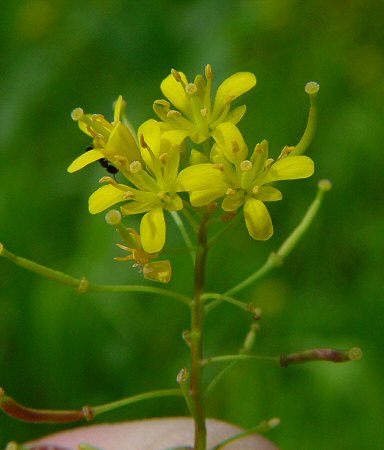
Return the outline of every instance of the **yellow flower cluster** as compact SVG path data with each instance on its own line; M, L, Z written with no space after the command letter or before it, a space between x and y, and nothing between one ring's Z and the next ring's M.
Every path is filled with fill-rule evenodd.
M212 96L212 68L207 64L204 77L198 74L190 83L184 73L174 70L161 84L161 89L167 100L156 100L153 107L160 120L149 119L139 127L136 136L123 116L124 101L120 95L115 104L113 122L109 121L99 114L85 114L81 108L76 108L72 113L72 118L78 122L80 129L92 139L92 145L69 166L68 171L73 173L98 160L112 173L119 172L117 177L123 181L116 181L115 176L105 176L99 181L106 183L89 197L89 211L95 215L121 202L121 215L143 214L140 225L140 236L136 240L143 254L149 255L161 253L166 241L166 226L165 211L181 211L188 203L196 208L204 207L222 199L221 206L224 211L236 213L243 206L245 220L249 233L254 239L265 240L274 234L271 219L264 202L281 200L283 194L273 185L277 181L310 177L315 169L311 159L294 151L296 147L286 147L275 161L268 156L268 145L266 141L257 144L250 154L240 131L236 125L245 113L246 106L239 106L231 110L232 102L256 85L256 78L251 72L236 73L225 80ZM317 95L318 85L311 84L311 100ZM188 144L191 140L193 147L188 155ZM134 256L134 249L129 249Z

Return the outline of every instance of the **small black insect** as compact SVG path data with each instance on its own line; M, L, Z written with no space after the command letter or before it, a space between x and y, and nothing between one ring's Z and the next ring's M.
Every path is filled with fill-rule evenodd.
M100 158L98 161L102 167L106 169L108 173L112 174L114 175L118 173L119 171L115 166L110 163L109 162L106 158ZM89 151L94 149L95 148L91 145L90 145L86 147L86 151Z

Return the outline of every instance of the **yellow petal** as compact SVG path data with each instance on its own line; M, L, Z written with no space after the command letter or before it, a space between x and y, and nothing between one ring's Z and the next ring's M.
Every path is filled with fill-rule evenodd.
M172 273L171 265L169 260L160 261L152 262L145 264L143 268L143 272L144 278L148 279L152 281L157 281L163 283L167 283L170 281Z
M272 186L261 186L258 193L254 195L256 196L254 197L263 202L268 201L278 201L282 199L282 195L280 191L274 187Z
M227 122L232 122L233 124L237 124L241 119L244 115L246 111L246 105L243 105L233 109L233 110L226 115L225 120Z
M247 72L240 72L231 76L224 81L219 87L216 94L211 120L213 122L218 118L223 111L227 102L228 101L232 101L255 86L256 82L256 79L253 73Z
M68 172L71 173L75 172L92 163L104 157L104 155L101 151L93 149L86 152L81 155L73 161L67 169Z
M267 172L262 179L262 184L269 183L274 181L283 180L289 180L306 178L310 176L314 173L314 163L309 157L305 156L290 156L283 159L276 161Z
M215 188L196 191L190 192L190 199L192 206L199 207L207 205L213 202L219 198L225 195L227 187L218 187L220 188Z
M189 134L189 130L169 130L171 131L167 131L163 132L162 137L163 139L167 139L168 140L174 144L180 145Z
M176 194L172 197L172 198L170 202L165 205L163 205L166 210L171 211L178 211L182 209L183 207L183 202L181 198Z
M234 211L238 209L244 202L244 191L240 190L234 195L226 195L222 203L222 209L225 211Z
M155 253L160 252L164 245L165 244L166 230L164 215L162 207L156 207L148 212L144 215L141 221L140 228L140 233L142 246L144 250L148 253Z
M139 127L138 134L140 144L141 148L141 154L144 161L147 166L151 169L153 173L156 173L156 169L154 165L153 157L151 155L151 150L156 159L159 157L160 144L161 136L161 132L159 123L155 119L150 119L145 122ZM149 148L145 148L141 146L141 135Z
M177 81L171 73L168 77L163 80L160 87L163 93L168 99L179 111L184 113L187 117L191 117L191 113L190 98L185 91L181 83ZM178 72L180 74L181 78L185 84L189 84L184 73Z
M246 225L249 233L253 239L260 240L267 240L272 236L273 232L273 227L271 219L268 211L263 202L259 200L251 198L248 198L245 203L244 208L244 213Z
M107 147L105 151L106 156L109 160L114 161L114 156L119 156L123 157L127 159L129 163L133 161L142 161L141 155L140 153L134 137L131 133L127 126L120 121L113 129L108 140Z
M89 201L89 211L94 214L101 212L113 205L122 201L126 200L126 191L117 188L112 185L108 184L98 189L90 196Z
M220 170L214 168L214 165L209 163L204 163L187 167L180 172L177 178L177 192L185 191L189 191L209 189L210 188L215 189L223 186L222 175Z
M124 205L120 208L123 215L130 215L142 213L147 212L155 206L156 206L156 203L152 202L144 202L134 201L134 200Z
M217 144L223 153L226 159L234 164L239 163L247 158L248 153L248 149L242 136L238 128L233 123L229 122L224 122L218 126L212 134Z

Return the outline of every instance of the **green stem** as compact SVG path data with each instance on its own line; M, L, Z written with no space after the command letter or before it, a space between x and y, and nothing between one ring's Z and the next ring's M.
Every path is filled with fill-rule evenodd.
M90 293L113 292L139 292L164 296L172 298L187 305L191 305L191 299L185 295L165 289L150 286L130 285L109 285L90 283L85 277L78 279L59 271L54 270L27 259L15 255L4 248L3 244L0 243L0 255L6 258L17 265L37 274L45 277L57 282L74 288L79 294Z
M204 301L209 299L213 299L214 301L210 303L205 306L205 313L207 314L212 309L211 305L215 306L215 300L217 300L221 302L224 301L234 305L240 308L245 311L250 312L252 312L252 304L247 303L223 294L213 293L206 293L202 295L202 300Z
M134 403L145 400L162 397L177 396L181 396L183 395L180 389L164 389L144 393L129 397L109 403L98 406L90 407L94 418L99 415L128 405Z
M257 434L264 433L277 426L280 424L280 419L276 418L273 418L269 420L265 420L261 422L256 426L252 428L240 433L230 437L224 440L210 449L211 450L220 450L232 443L240 440L252 434Z
M179 215L176 211L171 211L171 215L182 236L191 256L192 262L193 265L195 262L195 254L193 250L193 246L189 235L186 229L184 224Z
M238 362L246 360L255 360L266 361L275 363L280 364L280 357L268 356L253 355L239 354L232 355L224 355L207 358L203 359L200 363L204 366L215 363L229 362L233 362L237 361Z
M202 383L203 369L201 362L203 358L203 332L204 310L204 303L202 298L204 290L205 278L205 269L208 250L207 243L207 223L208 217L205 215L198 231L198 247L196 255L195 266L194 296L191 306L191 329L190 336L191 366L190 391L195 413L194 417L195 431L195 435L194 450L206 450L206 435L205 412Z

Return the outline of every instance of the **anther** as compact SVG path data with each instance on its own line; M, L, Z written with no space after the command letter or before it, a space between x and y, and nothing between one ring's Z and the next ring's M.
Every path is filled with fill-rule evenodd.
M170 103L167 101L163 99L158 99L160 100L155 100L154 103L155 105L159 105L167 109L171 108L170 107Z
M294 146L289 146L285 145L278 158L279 160L285 158L289 156L295 148Z
M257 143L255 147L255 151L259 154L263 154L265 151L264 146L262 145L263 144Z
M82 108L78 107L79 108L75 108L71 113L71 118L75 121L79 121L84 116L84 112Z
M241 171L246 172L250 171L251 170L253 166L252 162L248 160L245 160L241 162L239 166Z
M205 75L207 79L208 80L213 78L213 73L212 68L210 64L207 64L205 68Z
M232 188L228 188L226 192L226 195L230 196L234 196L236 194L236 190Z
M144 138L144 136L142 133L140 136L140 143L141 147L146 148L147 148L147 144Z
M181 113L179 111L175 110L169 110L167 113L167 118L173 117L177 117L181 116Z
M216 164L212 164L212 166L213 168L218 170L222 172L224 171L224 164L218 163L214 163Z
M254 194L258 194L260 190L260 185L255 185L252 189L252 191Z
M167 162L168 156L168 153L163 153L159 156L159 160L164 166Z
M268 158L265 163L265 169L269 169L272 165L274 161L274 159L272 158Z
M180 82L182 81L181 77L179 73L176 69L171 69L171 73L175 79L176 81Z
M105 176L99 179L99 183L105 183L116 184L116 182L112 177L108 176Z
M232 148L234 153L238 153L240 150L238 143L234 138L232 141Z
M204 108L200 110L201 116L203 117L207 117L208 113L208 109L206 108Z
M130 200L135 198L135 194L134 193L130 191L126 191L124 195L124 199Z

